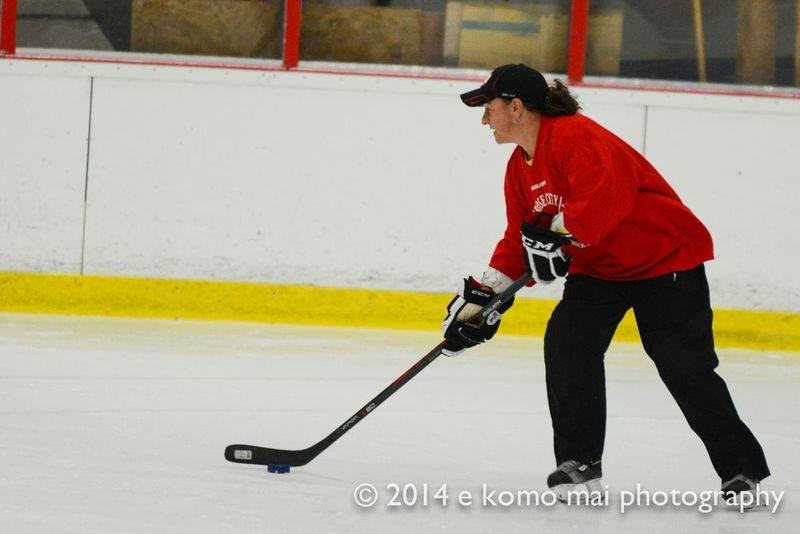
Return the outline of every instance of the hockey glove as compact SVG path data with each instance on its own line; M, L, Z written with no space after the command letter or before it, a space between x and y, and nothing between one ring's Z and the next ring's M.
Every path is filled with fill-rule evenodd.
M492 338L498 329L502 313L509 309L513 303L513 297L494 312L481 324L476 324L472 322L495 295L495 293L490 287L482 285L470 276L447 307L447 315L442 325L442 331L447 342L442 352L445 356L456 356L466 349L487 341Z
M535 223L522 222L521 233L527 266L536 282L545 284L550 283L558 277L565 277L572 259L562 250L562 246L571 242L571 235L557 232L549 228L550 216L542 213Z

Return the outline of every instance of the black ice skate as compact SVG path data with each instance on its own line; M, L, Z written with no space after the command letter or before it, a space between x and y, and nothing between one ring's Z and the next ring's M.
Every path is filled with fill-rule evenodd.
M767 508L765 504L758 501L757 497L759 481L750 478L742 474L738 474L733 478L723 483L721 489L723 496L727 505L732 508L736 508L745 511L755 511Z
M571 460L562 463L548 476L547 483L549 488L556 493L559 501L571 504L587 503L587 496L593 501L603 496L603 491L601 479L602 475L601 461L585 464L575 460Z

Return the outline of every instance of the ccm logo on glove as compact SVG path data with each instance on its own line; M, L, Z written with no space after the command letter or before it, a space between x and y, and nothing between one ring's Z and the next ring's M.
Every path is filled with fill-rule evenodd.
M531 238L523 234L522 239L523 239L523 243L526 248L534 248L538 250L551 251L556 247L556 244L552 242L544 242L537 240Z

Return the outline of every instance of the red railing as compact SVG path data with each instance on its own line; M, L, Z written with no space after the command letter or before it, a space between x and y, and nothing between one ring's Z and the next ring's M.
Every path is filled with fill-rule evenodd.
M302 4L302 0L286 0L285 5L284 27L283 66L288 69L297 67L299 62L300 39Z
M583 81L587 35L589 7L589 0L573 0L571 9L570 36L568 45L567 74L569 82L574 85Z
M572 0L570 39L568 47L568 79L573 84L579 83L583 80L589 0ZM285 0L284 9L284 31L282 64L285 69L293 69L298 67L300 58L301 22L302 14L302 0ZM0 55L14 55L16 50L17 0L0 0L2 7L0 11Z
M0 0L0 55L11 55L15 54L16 44L16 28L17 0Z
M188 58L184 61L174 60L158 60L119 56L112 58L95 57L88 55L80 57L72 56L16 54L17 0L0 0L0 56L11 56L22 60L49 61L86 61L102 63L133 64L216 68L227 68L237 70L271 70L288 69L309 72L434 79L477 81L482 77L456 72L452 74L442 73L423 73L408 71L385 71L373 69L350 69L317 67L312 69L301 67L300 62L302 0L284 0L284 32L282 66L252 65L220 61L213 63L207 62L199 63ZM606 88L746 96L799 99L800 95L796 90L777 91L771 88L757 89L739 89L696 86L687 88L661 85L657 83L651 85L616 83L610 86L607 82L593 83L583 83L588 24L589 0L572 0L570 31L568 47L567 74L570 84ZM798 37L798 50L800 50L800 37Z

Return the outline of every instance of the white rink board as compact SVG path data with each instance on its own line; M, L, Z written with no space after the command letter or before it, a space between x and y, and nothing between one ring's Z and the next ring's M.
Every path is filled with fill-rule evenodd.
M75 272L61 257L85 258L85 273L439 291L451 291L463 274L482 271L504 227L502 181L510 146L496 146L480 121L481 109L466 109L456 96L476 83L386 77L103 64L0 61L0 73L6 81L46 76L67 88L94 81L85 250L76 239L60 239L77 220L40 215L40 197L13 190L15 210L5 210L6 226L59 236L57 249L35 240L19 240L13 254L0 256L0 270ZM696 211L712 230L720 260L709 264L715 306L751 309L800 310L800 280L787 274L790 262L782 256L797 224L798 171L793 156L800 151L800 100L582 88L576 91L586 112L652 159L690 207ZM50 131L86 132L86 108L79 106L47 116L59 122ZM74 169L86 164L86 147L74 144L56 153ZM40 189L49 189L52 177L37 171L40 161L21 159ZM73 197L61 195L48 213L76 213ZM8 138L6 151L15 155L32 143L24 135ZM528 296L558 297L559 285L544 291L538 288ZM26 118L14 110L6 116L23 126ZM51 157L41 136L36 150ZM741 182L758 183L758 188L729 186ZM759 255L741 243L757 243Z
M412 98L392 92L366 92L356 87L323 91L304 85L275 84L269 87L101 79L96 81L87 232L86 270L93 273L350 285L396 286L417 289L429 287L432 272L457 277L450 265L481 267L503 224L502 188L480 185L500 181L507 151L490 146L476 116L470 116L449 96L421 93ZM472 236L482 247L443 247L442 237L452 233L454 203L476 214ZM456 132L455 141L467 155L485 153L482 162L454 154L442 139ZM484 191L471 199L462 193L467 190ZM482 204L492 208L481 213Z
M26 76L4 75L0 69L0 270L23 271L48 271L70 273L80 273L87 143L87 132L89 124L89 100L91 79L87 77L67 78L56 76Z

